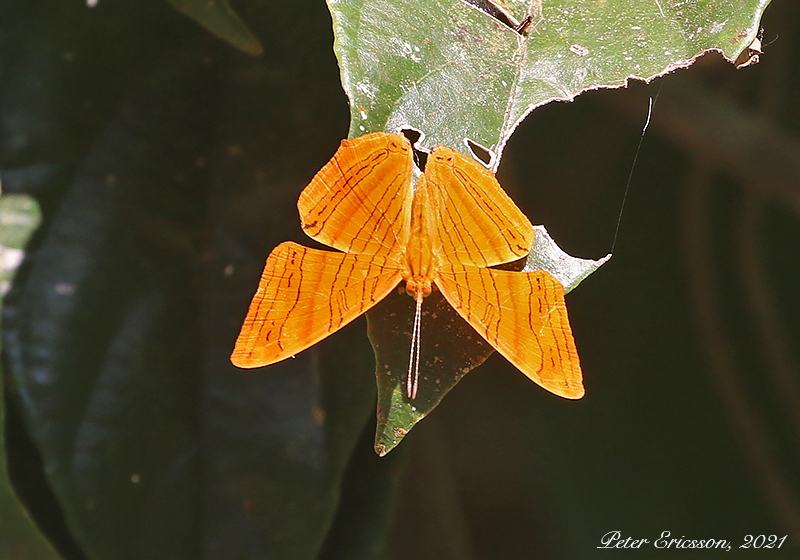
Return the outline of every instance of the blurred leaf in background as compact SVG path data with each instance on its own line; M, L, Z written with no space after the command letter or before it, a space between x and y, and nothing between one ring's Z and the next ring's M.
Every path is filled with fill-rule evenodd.
M0 437L0 529L0 558L20 560L55 560L59 557L18 499L7 476L7 464L4 437ZM38 204L27 195L0 195L0 261L2 265L2 292L6 292L20 263L23 259L25 246L41 219ZM5 413L3 403L4 382L0 371L0 434L5 434Z
M41 220L41 214L37 202L28 195L8 195L0 197L0 274L0 293L5 294L10 288L16 271L23 260L25 246Z

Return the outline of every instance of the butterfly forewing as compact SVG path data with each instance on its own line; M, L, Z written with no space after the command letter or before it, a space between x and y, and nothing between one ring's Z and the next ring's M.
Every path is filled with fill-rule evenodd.
M500 186L491 172L477 162L445 146L437 146L427 161L425 172L428 187L431 191L431 209L436 215L438 240L434 250L441 261L486 266L491 266L506 263L524 256L530 251L534 237L534 230L529 221Z
M248 368L264 366L287 358L307 348L331 334L355 319L389 294L401 279L400 265L387 256L359 255L312 249L286 241L274 249L268 259L260 282L237 340L231 360L235 366Z
M526 273L488 269L454 263L440 265L435 281L445 298L465 320L501 354L532 380L547 390L565 398L576 399L583 396L584 390L578 356L568 319L563 286L547 272L539 271Z
M301 194L298 203L302 227L309 236L324 244L349 253L383 255L400 250L408 230L409 210L413 194L411 184L413 157L410 144L404 137L395 134L375 133L343 142L333 157L317 174Z

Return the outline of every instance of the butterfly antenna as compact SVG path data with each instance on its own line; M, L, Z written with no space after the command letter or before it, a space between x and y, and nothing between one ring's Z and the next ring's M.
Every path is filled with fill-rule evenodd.
M423 297L423 292L420 290L415 293L416 299L416 307L414 323L412 331L411 345L409 367L407 378L407 394L409 398L415 399L417 394L419 378L420 343L421 323L421 309Z
M420 290L417 295L417 302L415 316L415 321L417 333L417 342L415 364L415 374L412 398L416 398L419 381L419 364L420 358L421 336L421 309L423 298L423 294Z

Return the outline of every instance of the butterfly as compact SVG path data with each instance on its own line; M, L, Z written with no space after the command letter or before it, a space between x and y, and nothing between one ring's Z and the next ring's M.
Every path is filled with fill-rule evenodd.
M286 241L271 251L231 356L232 364L242 368L262 367L288 358L329 336L374 306L404 282L406 293L415 299L416 311L410 350L407 396L415 399L419 381L419 351L422 337L421 312L425 297L437 288L446 300L490 345L533 381L554 394L574 400L583 396L582 373L568 317L562 285L547 271L519 272L490 268L523 258L531 249L536 230L483 165L443 145L433 148L414 188L414 151L403 135L378 132L345 141L299 196L298 205L302 228L311 238L339 251L318 250Z

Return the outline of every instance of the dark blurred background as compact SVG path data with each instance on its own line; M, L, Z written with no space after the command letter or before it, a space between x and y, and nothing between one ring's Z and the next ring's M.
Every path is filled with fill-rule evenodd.
M103 0L92 10L80 2L7 0L0 8L0 170L4 193L29 192L41 203L45 218L5 304L3 317L10 471L16 485L44 530L67 559L201 558L588 559L601 557L600 538L610 531L653 541L664 531L692 539L728 539L734 548L724 558L797 558L800 538L800 295L800 88L797 58L800 5L778 0L766 11L761 63L739 71L712 52L687 70L623 90L588 92L572 103L552 103L533 112L516 131L505 153L497 178L535 224L544 224L561 247L577 257L598 258L610 252L621 203L651 97L657 97L632 180L612 259L566 298L588 390L582 401L568 402L538 388L497 355L469 374L388 458L374 457L374 364L363 319L294 360L262 373L238 373L226 361L267 253L283 239L303 240L294 204L302 187L329 158L348 129L348 103L339 83L329 12L321 0L286 3L243 1L234 5L266 47L262 58L240 54L162 2ZM780 551L738 550L747 535L788 535ZM683 558L691 552L644 549L610 554L634 558Z

